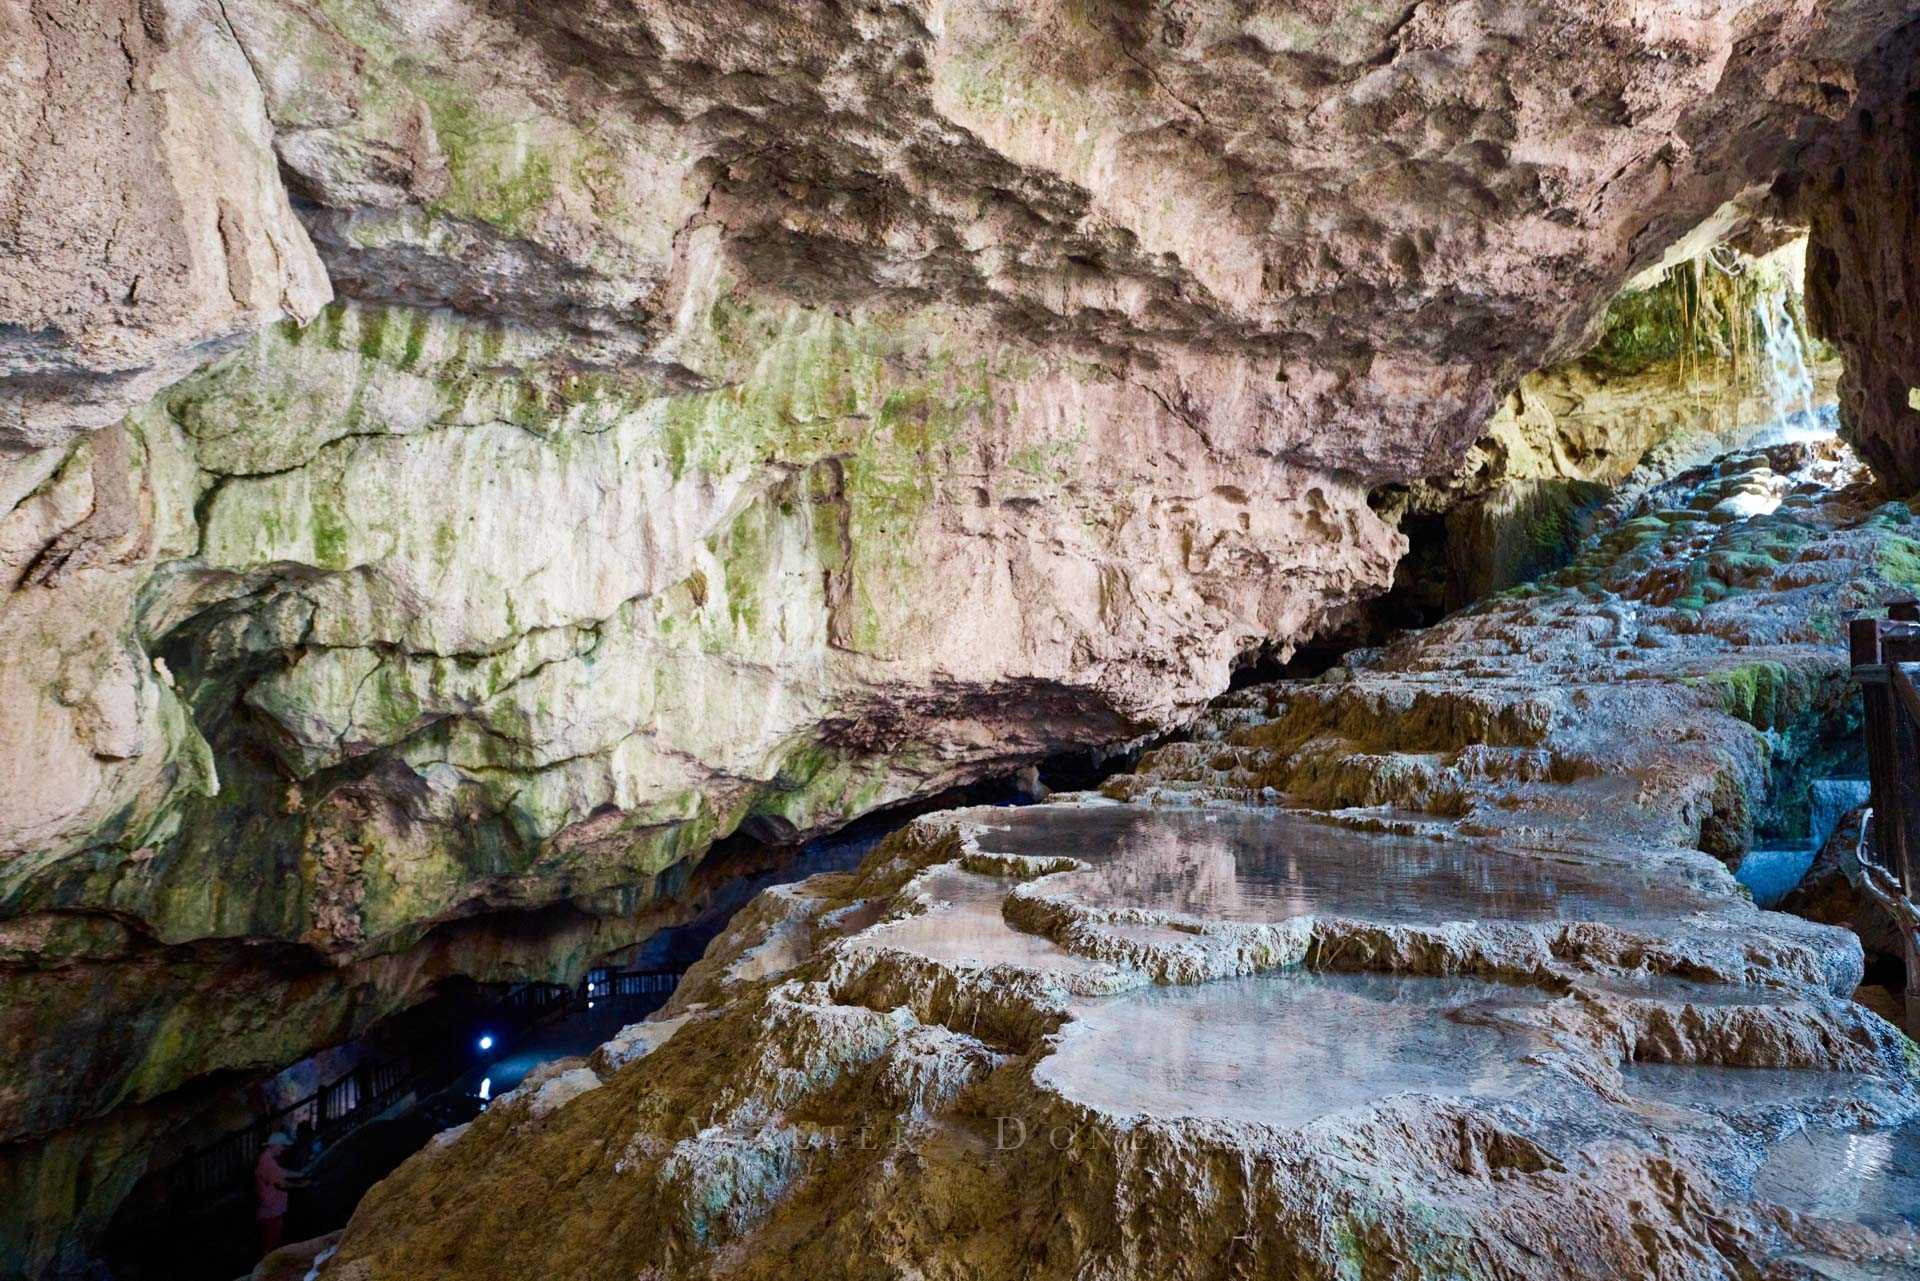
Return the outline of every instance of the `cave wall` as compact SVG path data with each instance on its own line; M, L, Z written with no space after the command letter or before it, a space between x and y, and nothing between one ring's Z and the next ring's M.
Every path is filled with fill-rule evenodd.
M61 445L79 432L102 428L234 342L283 316L304 322L333 296L327 274L280 178L265 96L246 52L212 6L168 0L7 0L0 13L0 239L7 267L0 280L0 447L12 450Z
M1808 277L1812 322L1842 352L1846 368L1839 387L1845 435L1891 489L1904 494L1920 487L1920 332L1920 261L1913 252L1913 238L1920 219L1920 75L1915 69L1916 41L1910 31L1893 45L1842 131L1827 143L1824 161L1799 196L1812 226Z
M107 430L79 439L17 516L89 505L76 526L46 515L6 616L14 715L0 725L11 776L0 887L19 964L5 975L5 1023L33 1051L0 1067L10 1138L26 1147L111 1110L150 1105L210 1072L269 1069L422 996L444 975L568 977L595 954L561 931L506 967L485 930L442 939L462 919L560 901L608 926L590 935L603 951L644 935L634 914L730 830L790 840L882 805L1076 742L1115 742L1164 725L1223 684L1235 652L1269 635L1301 635L1389 573L1401 544L1354 483L1269 460L1235 462L1191 449L1188 431L1116 380L1071 381L1023 350L955 349L950 318L763 309L717 293L709 340L730 376L719 390L666 394L556 367L519 332L398 305L336 304L305 329L275 328ZM116 1185L139 1172L134 1147Z
M98 1142L101 1117L165 1103L197 1079L276 1066L418 996L444 972L563 972L588 949L573 932L505 949L486 933L494 912L561 904L609 943L732 830L785 839L1069 745L1118 741L1178 724L1225 684L1236 655L1328 631L1388 584L1405 541L1366 501L1374 488L1453 472L1520 375L1591 344L1603 303L1637 272L1769 213L1776 175L1850 104L1857 71L1909 6L1724 0L1680 16L1663 4L1254 7L1083 4L386 3L381 0L4 0L0 28L23 53L0 67L0 424L0 975L9 1035L55 1047L71 1078L53 1088L43 1057L0 1064L0 1141L18 1158L85 1131L118 1162L41 1196L34 1226L0 1225L43 1263L138 1172L148 1147ZM306 984L313 1008L256 1039L241 1030Z

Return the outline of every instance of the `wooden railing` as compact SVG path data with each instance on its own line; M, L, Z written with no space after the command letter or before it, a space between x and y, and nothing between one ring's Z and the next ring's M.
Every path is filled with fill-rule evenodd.
M1920 906L1916 906L1916 891L1920 889L1920 604L1910 600L1891 603L1887 619L1855 619L1850 625L1850 653L1854 680L1861 686L1871 794L1871 820L1845 870L1858 891L1881 908L1897 926L1904 946L1906 971L1905 1020L1908 1032L1920 1031Z
M190 1153L167 1172L180 1175L170 1190L188 1193L195 1205L208 1206L242 1189L268 1139L276 1130L298 1136L321 1154L370 1119L379 1116L408 1095L446 1088L474 1065L463 1044L442 1055L365 1061L305 1098L267 1114ZM519 1036L575 1010L608 1003L618 1005L673 992L683 970L642 971L596 968L575 987L545 983L518 984L508 988L492 1008L506 1031Z

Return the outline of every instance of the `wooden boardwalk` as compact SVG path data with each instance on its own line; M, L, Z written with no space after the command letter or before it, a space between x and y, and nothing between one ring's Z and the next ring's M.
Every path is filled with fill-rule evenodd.
M1889 606L1889 619L1855 619L1850 625L1850 652L1854 679L1861 686L1871 791L1871 821L1863 827L1861 842L1847 868L1848 875L1861 894L1887 914L1898 928L1905 955L1905 1031L1920 1034L1920 906L1916 906L1916 891L1920 889L1920 604L1905 600Z

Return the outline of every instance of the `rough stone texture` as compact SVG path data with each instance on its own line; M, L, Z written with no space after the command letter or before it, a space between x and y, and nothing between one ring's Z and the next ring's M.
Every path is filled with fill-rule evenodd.
M292 180L313 201L332 271L350 293L569 323L601 348L650 350L670 321L686 231L719 225L744 278L820 305L927 299L988 308L996 321L1134 370L1203 432L1238 419L1266 450L1405 479L1444 469L1479 430L1503 383L1575 345L1605 296L1698 227L1710 241L1735 228L1785 160L1850 103L1856 62L1909 12L1904 5L1712 4L1682 17L1655 6L1590 5L1548 11L1334 6L1302 15L1227 6L1148 10L1081 4L812 5L563 3L529 8L448 3L417 11L335 0L297 6L250 0L228 6L259 71Z
M727 318L765 341L743 348L729 390L666 397L574 382L498 330L413 311L340 307L305 332L276 332L65 456L16 512L24 576L2 619L22 640L5 672L21 715L4 723L11 796L0 886L29 958L50 964L117 960L126 929L163 946L240 937L300 944L311 958L347 965L413 948L429 930L487 910L571 901L588 914L625 918L736 826L781 839L1066 743L1121 740L1169 722L1220 684L1235 654L1270 636L1304 634L1389 571L1400 544L1351 482L1200 453L1116 381L1076 383L1016 350L1001 381L903 319L747 311L729 294ZM222 1064L179 1051L137 1091L148 1096ZM61 1121L43 1096L9 1116L14 1135ZM33 941L31 921L59 921L63 943ZM1024 419L991 398L1000 389L1037 413Z
M557 1064L412 1160L364 1200L322 1278L888 1275L1602 1278L1901 1274L1920 1239L1752 1198L1753 1171L1795 1130L1893 1126L1920 1109L1920 1049L1847 995L1861 979L1859 941L1832 928L1758 911L1707 852L1732 855L1753 823L1790 823L1789 781L1769 755L1818 761L1821 706L1845 681L1836 617L1912 582L1914 513L1859 486L1830 492L1836 449L1787 446L1683 475L1560 575L1485 603L1345 670L1228 695L1188 742L1162 748L1104 790L1132 805L1086 799L1021 811L963 811L917 820L857 869L763 894L711 948L666 1009L582 1062ZM1311 1001L1261 1036L1258 1011L1278 993L1348 990L1382 973L1402 976L1378 1023L1313 1015ZM1323 854L1295 816L1261 844L1262 806L1310 806L1349 829ZM1398 1082L1384 1064L1417 1065L1442 1040L1471 1050L1453 1073ZM1425 1013L1416 977L1480 984L1462 1006ZM1365 853L1367 837L1392 844L1378 873L1334 866ZM1229 1066L1212 1066L1203 1029L1225 1021ZM1302 1048L1334 1057L1333 1075L1288 1069ZM1124 816L1128 838L1099 837L1102 814ZM1198 1024L1178 1022L1185 999L1207 1002ZM1440 869L1475 849L1464 878Z
M1920 485L1920 350L1914 318L1920 314L1920 278L1910 248L1915 227L1920 225L1920 160L1913 143L1920 134L1920 102L1915 99L1914 40L1910 34L1890 44L1888 56L1843 130L1828 145L1830 154L1801 198L1812 221L1808 280L1813 325L1839 348L1847 366L1839 388L1848 434L1860 453L1891 486L1903 492Z
M1398 568L1393 600L1447 612L1564 566L1598 521L1661 481L1766 434L1819 426L1806 420L1834 403L1841 362L1805 335L1803 288L1805 241L1796 239L1758 259L1723 244L1623 293L1610 304L1597 345L1579 358L1528 374L1500 405L1455 471L1377 496L1376 508L1397 521L1414 546ZM1762 311L1789 327L1800 368L1781 369L1766 347Z
M1680 13L1665 3L1247 6L512 3L256 0L8 7L4 153L0 365L5 374L0 633L0 979L17 990L126 998L30 1015L65 1027L66 1081L20 1072L0 1086L7 1157L122 1106L158 1107L208 1073L259 1070L419 993L359 981L371 967L426 974L435 948L485 970L486 914L551 909L551 970L677 888L725 833L784 839L1068 745L1123 740L1178 723L1223 686L1236 655L1327 631L1388 582L1403 540L1366 502L1371 488L1450 472L1519 375L1589 343L1605 300L1637 272L1775 215L1774 179L1848 104L1860 69L1909 4L1717 0ZM43 1205L97 1215L139 1167L130 1141L114 1175L48 1181ZM310 978L320 992L282 1039L223 1034ZM219 1004L234 954L273 964ZM52 1210L31 1227L36 1262L60 1247Z
M367 1197L322 1277L363 1281L402 1276L774 1276L812 1269L836 1275L1104 1276L1359 1275L1591 1278L1636 1275L1719 1277L1756 1269L1775 1245L1773 1226L1734 1190L1760 1153L1724 1126L1698 1119L1654 1145L1648 1128L1674 1125L1673 1111L1637 1097L1618 1071L1622 1060L1844 1068L1886 1093L1798 1102L1829 1121L1895 1119L1915 1106L1899 1038L1871 1015L1778 974L1782 987L1613 985L1612 970L1570 946L1545 988L1512 988L1514 1007L1476 1012L1475 1026L1507 1028L1534 1044L1539 1077L1512 1102L1398 1095L1291 1126L1100 1106L1054 1066L1106 1004L1143 991L1144 974L1081 937L1028 938L1036 955L993 963L997 945L968 922L953 937L986 944L981 960L926 955L888 932L954 913L935 878L950 875L990 817L962 813L955 823L925 822L875 855L857 875L818 879L782 901L813 944L804 957L743 973L739 958L763 949L772 912L744 921L662 1020L667 1035L639 1057L556 1064L412 1161ZM1179 1045L1134 1028L1133 1070L1150 1077ZM1325 917L1311 922L1328 950L1366 928ZM1765 927L1731 895L1717 930ZM1182 933L1137 920L1127 934L1183 948ZM1356 1028L1292 1025L1293 1038L1343 1040ZM1501 953L1498 932L1464 928L1448 937ZM1003 868L978 880L1000 896L1024 887ZM1069 886L1081 872L1052 870L1030 886ZM1271 1080L1257 1090L1285 1094L1299 1085ZM566 1103L543 1103L564 1082Z
M209 1138L250 1120L257 1101L243 1086L321 1047L364 1035L376 1021L419 1002L454 975L485 982L576 981L598 959L697 915L753 863L735 858L722 865L678 866L626 888L626 910L569 903L448 923L405 950L331 965L305 947L260 941L242 949L217 940L170 944L92 913L45 912L17 918L0 931L0 1040L20 1050L0 1061L0 1091L14 1136L0 1145L0 1185L24 1191L0 1204L7 1265L29 1275L85 1266L86 1248L145 1173L165 1180L168 1164ZM185 879L172 893L198 889L202 911L222 886ZM277 878L298 902L298 876L275 875L270 856L262 902Z
M336 1232L282 1247L264 1258L249 1275L248 1281L306 1281L315 1268L330 1258L340 1235Z
M1130 799L1189 793L1260 798L1271 789L1317 807L1386 806L1446 814L1477 835L1575 835L1602 813L1608 828L1652 843L1698 848L1735 862L1755 836L1805 833L1810 779L1839 773L1860 751L1842 621L1911 591L1916 575L1910 510L1863 483L1828 492L1849 474L1838 445L1828 442L1784 446L1721 460L1656 489L1561 572L1497 595L1383 651L1364 651L1319 682L1265 686L1226 697L1200 723L1193 740L1159 750L1111 790Z
M250 332L283 316L306 321L332 296L325 271L279 180L271 125L247 56L213 0L6 0L0 17L0 258L0 451L58 446L80 431L103 427Z

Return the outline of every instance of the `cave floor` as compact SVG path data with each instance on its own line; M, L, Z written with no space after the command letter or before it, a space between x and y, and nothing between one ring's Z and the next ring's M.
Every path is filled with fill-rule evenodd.
M1315 677L1236 690L1130 773L1036 807L957 809L916 819L849 869L765 891L737 915L663 1010L582 1057L543 1065L468 1126L440 1137L366 1197L325 1275L327 1281L422 1276L737 1276L958 1271L984 1277L1231 1276L1840 1278L1920 1276L1913 1142L1920 1115L1920 1049L1853 997L1866 964L1850 932L1762 909L1732 872L1748 848L1818 842L1848 762L1847 669L1834 620L1889 597L1911 511L1823 481L1830 443L1792 442L1700 468L1604 523L1571 567Z
M952 1242L947 1197L1048 1179L1069 1218L1203 1195L1210 1207L1179 1234L1239 1229L1271 1263L1344 1248L1328 1223L1373 1223L1388 1254L1455 1250L1483 1276L1596 1276L1710 1230L1719 1253L1796 1276L1900 1275L1920 1258L1910 1151L1920 1105L1906 1040L1845 996L1859 979L1859 948L1844 933L1759 911L1721 864L1694 851L1626 860L1606 846L1496 849L1454 835L1367 831L1303 815L1219 806L1157 807L1080 796L1014 811L971 809L920 819L856 870L762 896L690 976L688 997L585 1060L549 1066L375 1190L354 1221L340 1257L374 1263L396 1242L431 1241L472 1269L463 1234L505 1230L449 1203L441 1191L470 1180L484 1199L579 1164L624 1172L589 1176L602 1214L659 1204L656 1177L725 1215L750 1214L740 1247L805 1253L785 1219L887 1192L911 1230ZM565 1235L581 1228L582 1199L569 1191L553 1207L556 1227L525 1225L493 1246L573 1276ZM738 1182L771 1143L800 1169L771 1188ZM1130 1243L1142 1275L1165 1275L1152 1227ZM689 1212L670 1201L658 1233ZM819 944L794 962L797 933Z

